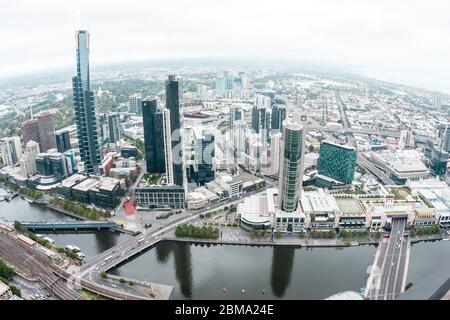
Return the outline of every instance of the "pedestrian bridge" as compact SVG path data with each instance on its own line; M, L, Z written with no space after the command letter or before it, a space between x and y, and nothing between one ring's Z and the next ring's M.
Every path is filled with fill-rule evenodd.
M33 222L27 222L21 223L24 227L31 231L73 231L106 230L115 229L121 227L121 226L113 222L101 221L71 221L69 222L41 222L37 223Z

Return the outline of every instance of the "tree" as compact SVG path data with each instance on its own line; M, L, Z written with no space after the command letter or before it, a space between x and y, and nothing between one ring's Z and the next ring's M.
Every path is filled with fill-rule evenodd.
M105 272L101 272L100 275L102 279L106 279L107 278L107 274Z
M10 281L14 275L14 270L1 260L0 261L0 277L5 279L8 281Z
M13 294L14 295L20 298L21 296L22 298L21 291L21 290L15 286L11 285L10 286L11 291Z

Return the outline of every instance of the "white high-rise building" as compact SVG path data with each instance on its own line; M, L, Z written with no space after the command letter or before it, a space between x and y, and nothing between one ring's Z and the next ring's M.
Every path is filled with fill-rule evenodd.
M271 107L271 101L270 97L264 96L265 95L256 94L254 100L254 105L258 107L262 107L269 108Z
M264 146L261 140L261 135L256 133L248 135L248 151L246 155L246 167L250 170L254 172L261 172L262 159L261 158L264 150L263 149Z
M20 138L17 136L13 136L15 137L11 137L3 138L0 142L0 149L3 165L7 166L11 166L15 165L20 162L22 151Z
M271 175L278 175L279 171L280 159L280 145L282 137L282 133L281 132L279 133L273 134L271 138L271 164L270 169Z
M165 162L166 170L167 184L172 185L174 184L173 160L172 155L172 145L171 132L170 117L170 113L169 109L165 108L162 110L163 118L163 128L164 144Z
M32 175L36 174L37 170L36 163L36 158L40 151L39 144L31 139L26 145L24 154L21 160L20 161L21 172L24 177L32 176Z
M140 114L142 100L142 96L138 94L134 94L129 97L129 112L133 113Z
M440 96L436 94L433 99L433 108L436 110L440 109L442 105L442 100L441 96Z
M237 164L244 164L244 155L245 151L246 139L248 131L248 127L245 121L243 120L236 120L233 126L233 133L232 140L234 152L235 159Z

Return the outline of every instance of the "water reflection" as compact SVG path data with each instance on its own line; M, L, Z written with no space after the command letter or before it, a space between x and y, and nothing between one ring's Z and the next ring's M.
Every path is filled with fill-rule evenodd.
M116 236L115 232L111 231L108 231L104 232L99 232L95 233L95 243L97 248L97 252L102 252L108 250L108 249L117 245L118 236Z
M272 290L274 295L279 298L283 297L290 283L294 262L295 248L289 247L274 247L273 250L272 260L271 277L271 284Z
M156 246L155 249L156 257L159 264L165 264L167 261L172 251L172 243L170 242L164 241Z
M192 289L193 279L192 275L191 252L191 246L186 243L179 243L173 247L175 271L176 278L179 284L180 290L183 296L188 299L192 299Z

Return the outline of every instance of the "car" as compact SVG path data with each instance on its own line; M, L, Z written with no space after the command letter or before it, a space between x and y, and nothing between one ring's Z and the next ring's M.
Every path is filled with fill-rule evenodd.
M389 238L390 236L390 234L388 233L384 233L383 237L385 238Z
M113 288L117 288L117 286L113 284L112 286Z

